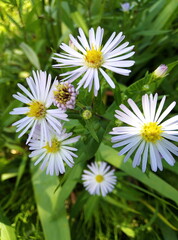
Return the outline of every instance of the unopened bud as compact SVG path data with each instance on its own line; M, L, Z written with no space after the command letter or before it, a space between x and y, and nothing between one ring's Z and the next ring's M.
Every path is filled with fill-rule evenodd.
M88 120L92 117L92 115L91 111L87 110L85 110L82 114L83 119Z
M120 9L124 12L127 12L132 8L130 3L129 2L125 2L127 3L120 4L122 9Z
M168 68L165 64L161 64L153 73L156 78L162 78L166 76L167 74L166 75Z

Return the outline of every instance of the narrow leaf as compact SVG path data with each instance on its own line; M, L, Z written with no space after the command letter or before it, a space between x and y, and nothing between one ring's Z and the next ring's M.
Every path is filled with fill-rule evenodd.
M53 210L60 193L60 187L55 193L55 189L59 182L57 176L54 176L46 175L45 171L41 171L38 167L39 166L34 166L34 165L33 161L31 164L32 180L35 196L37 207L42 225L45 237L45 240L55 240L57 239L70 240L70 233L66 212L64 202L61 203L60 208L60 215L59 212L55 212L55 216Z
M20 46L28 59L35 68L39 70L40 68L40 63L37 55L33 49L27 44L23 42L20 44Z
M176 203L178 204L178 191L173 187L155 174L151 172L150 172L148 176L144 173L137 167L138 168L133 168L131 162L123 163L123 156L118 156L118 152L111 147L103 144L101 144L98 153L100 158L108 162L114 166L117 167L136 179L143 183L149 187L155 190L160 194L165 197L172 200Z
M14 228L10 226L10 223L6 216L4 214L0 206L0 239L3 240L16 240L15 231L15 229Z

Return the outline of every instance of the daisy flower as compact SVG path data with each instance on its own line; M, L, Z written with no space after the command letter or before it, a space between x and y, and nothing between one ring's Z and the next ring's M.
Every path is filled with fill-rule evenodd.
M65 163L70 167L72 167L74 163L73 157L79 157L73 152L77 151L77 149L68 145L76 142L79 140L80 136L78 136L70 138L72 134L73 133L66 133L66 129L62 129L60 134L56 134L56 132L52 131L50 131L50 140L48 141L43 141L42 145L41 146L40 133L36 127L35 131L34 136L30 141L29 145L29 149L32 151L29 157L37 157L35 164L36 165L42 162L40 168L42 171L46 167L47 167L46 172L46 174L55 175L53 174L59 175L59 173L63 174L65 172L65 168L64 163Z
M125 163L133 153L134 154L133 161L133 168L141 164L142 164L142 171L145 172L148 160L150 159L151 168L155 173L158 169L163 171L162 160L163 158L169 165L174 166L175 160L171 154L178 156L178 147L173 143L169 140L178 141L178 137L175 135L178 135L178 115L174 116L167 120L164 120L165 118L171 111L175 106L176 102L171 103L166 110L162 112L163 107L166 97L166 96L163 97L158 107L157 108L158 94L153 95L151 94L148 96L146 93L142 98L142 104L143 114L139 109L135 103L132 99L128 99L128 103L131 107L132 111L124 105L122 103L120 106L121 111L116 109L116 113L115 117L121 121L129 125L129 126L116 127L111 130L113 131L109 133L116 136L112 137L112 142L115 143L113 146L115 148L124 146L122 150L118 153L121 155L126 154L124 161Z
M59 75L62 76L66 76L63 80L68 80L72 82L81 76L82 78L78 84L78 89L82 86L90 91L94 86L94 93L96 97L100 87L99 72L102 75L111 87L111 88L115 88L115 84L103 68L119 74L128 76L131 70L126 69L134 64L134 61L130 60L125 60L132 56L135 53L131 50L135 47L133 46L128 47L129 43L130 42L126 42L120 45L119 45L125 37L121 31L117 36L115 32L113 33L103 47L102 44L104 29L98 26L96 33L92 27L89 31L89 40L87 40L83 30L79 27L79 33L78 40L71 35L70 34L70 39L73 44L77 50L63 43L59 47L66 52L59 54L55 53L56 57L52 57L59 63L53 66L57 68L66 67L75 67L75 69L65 73Z
M73 85L68 82L61 82L56 85L54 90L53 93L53 101L54 105L63 110L72 109L74 109L76 101L76 97L78 93L77 92Z
M26 94L24 95L18 92L12 96L28 106L22 107L14 108L10 114L17 115L25 114L26 116L17 122L13 123L13 126L17 126L17 132L22 131L18 137L23 136L31 127L31 130L27 142L32 138L36 125L40 123L41 131L41 141L48 139L49 132L48 127L52 128L60 134L60 130L62 126L60 120L64 120L67 121L67 115L64 110L54 109L48 109L52 104L52 91L54 90L54 86L58 80L54 80L54 82L51 87L51 75L45 72L41 71L33 72L33 76L26 79L28 85L31 91L29 91L22 85L18 83L18 87Z
M89 170L84 170L84 172L82 176L83 184L87 191L92 195L99 195L106 196L110 191L111 193L116 183L116 176L114 176L114 170L110 170L110 166L108 166L105 162L101 162L99 163L95 162L90 165L86 165L88 166Z

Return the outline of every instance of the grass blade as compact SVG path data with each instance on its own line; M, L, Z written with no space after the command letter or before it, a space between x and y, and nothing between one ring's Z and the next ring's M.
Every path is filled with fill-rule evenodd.
M32 180L35 196L37 207L42 225L45 237L45 240L54 240L59 239L66 240L70 240L70 232L67 218L66 211L64 206L64 202L61 204L60 209L60 214L56 213L54 217L53 213L54 213L53 209L60 193L60 189L57 189L59 190L55 192L55 188L59 183L57 176L54 176L46 175L45 171L41 171L38 167L35 167L33 161L31 164Z
M3 240L16 240L15 231L15 229L14 228L10 226L9 220L5 217L1 208L0 209L0 239Z
M174 202L178 204L178 191L173 187L155 174L151 172L150 172L148 176L144 173L138 168L133 168L131 162L123 163L123 156L118 156L117 151L110 147L103 144L101 144L98 153L100 158L108 162L114 166L117 167L136 179L143 183L149 187L157 191L158 192L163 196L174 201Z
M40 68L40 63L37 55L33 49L28 45L26 43L22 42L20 45L20 46L22 49L24 53L28 59L35 68L39 70Z

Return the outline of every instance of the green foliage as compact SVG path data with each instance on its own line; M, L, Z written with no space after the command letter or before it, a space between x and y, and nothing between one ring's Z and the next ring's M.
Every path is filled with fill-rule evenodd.
M50 177L52 176L46 176L45 172L39 172L32 162L31 166L33 178L32 176L32 182L34 190L35 198L37 205L37 207L42 225L44 234L46 240L54 239L58 239L57 238L66 240L70 239L70 234L69 229L64 202L59 206L61 210L59 214L56 214L53 210L56 204L58 197L60 195L60 191L59 187L57 192L54 192L56 187L58 183L58 179L56 176Z
M131 161L123 164L123 158L118 156L116 151L111 148L110 138L108 134L112 127L117 125L114 116L114 112L122 102L126 104L127 98L133 98L139 106L142 94L157 92L161 95L168 95L170 101L178 101L178 73L176 53L177 49L178 35L177 27L178 5L176 0L141 0L130 1L134 6L129 12L122 12L120 4L123 1L107 0L86 0L82 1L70 0L41 0L37 1L17 0L10 1L2 0L0 4L0 137L0 240L49 240L92 240L119 240L130 239L143 240L147 239L160 240L178 240L178 199L177 186L178 164L172 167L165 163L163 172L155 173L149 172L145 174L138 168L132 168ZM104 42L114 31L118 32L123 31L128 41L135 46L135 57L136 64L132 69L132 74L128 77L112 74L116 87L113 92L104 82L97 98L81 89L76 108L68 112L70 122L66 123L65 127L81 137L80 141L76 144L78 157L73 168L67 170L64 176L55 177L48 176L35 167L28 157L29 153L25 143L24 138L20 139L11 124L17 120L17 116L10 116L9 112L15 107L23 106L11 97L17 90L17 82L25 84L25 78L29 76L34 69L40 69L48 71L54 76L59 75L65 69L52 69L52 54L59 51L59 44L63 42L68 43L70 33L76 35L78 27L82 27L87 36L89 27L95 27L101 26L105 29ZM87 164L94 159L98 161L106 161L115 168L118 181L117 185L113 192L106 197L91 196L82 188L81 175ZM155 79L152 73L161 63L168 64L168 75L164 78ZM92 113L92 118L88 120L82 119L82 111L89 109Z

